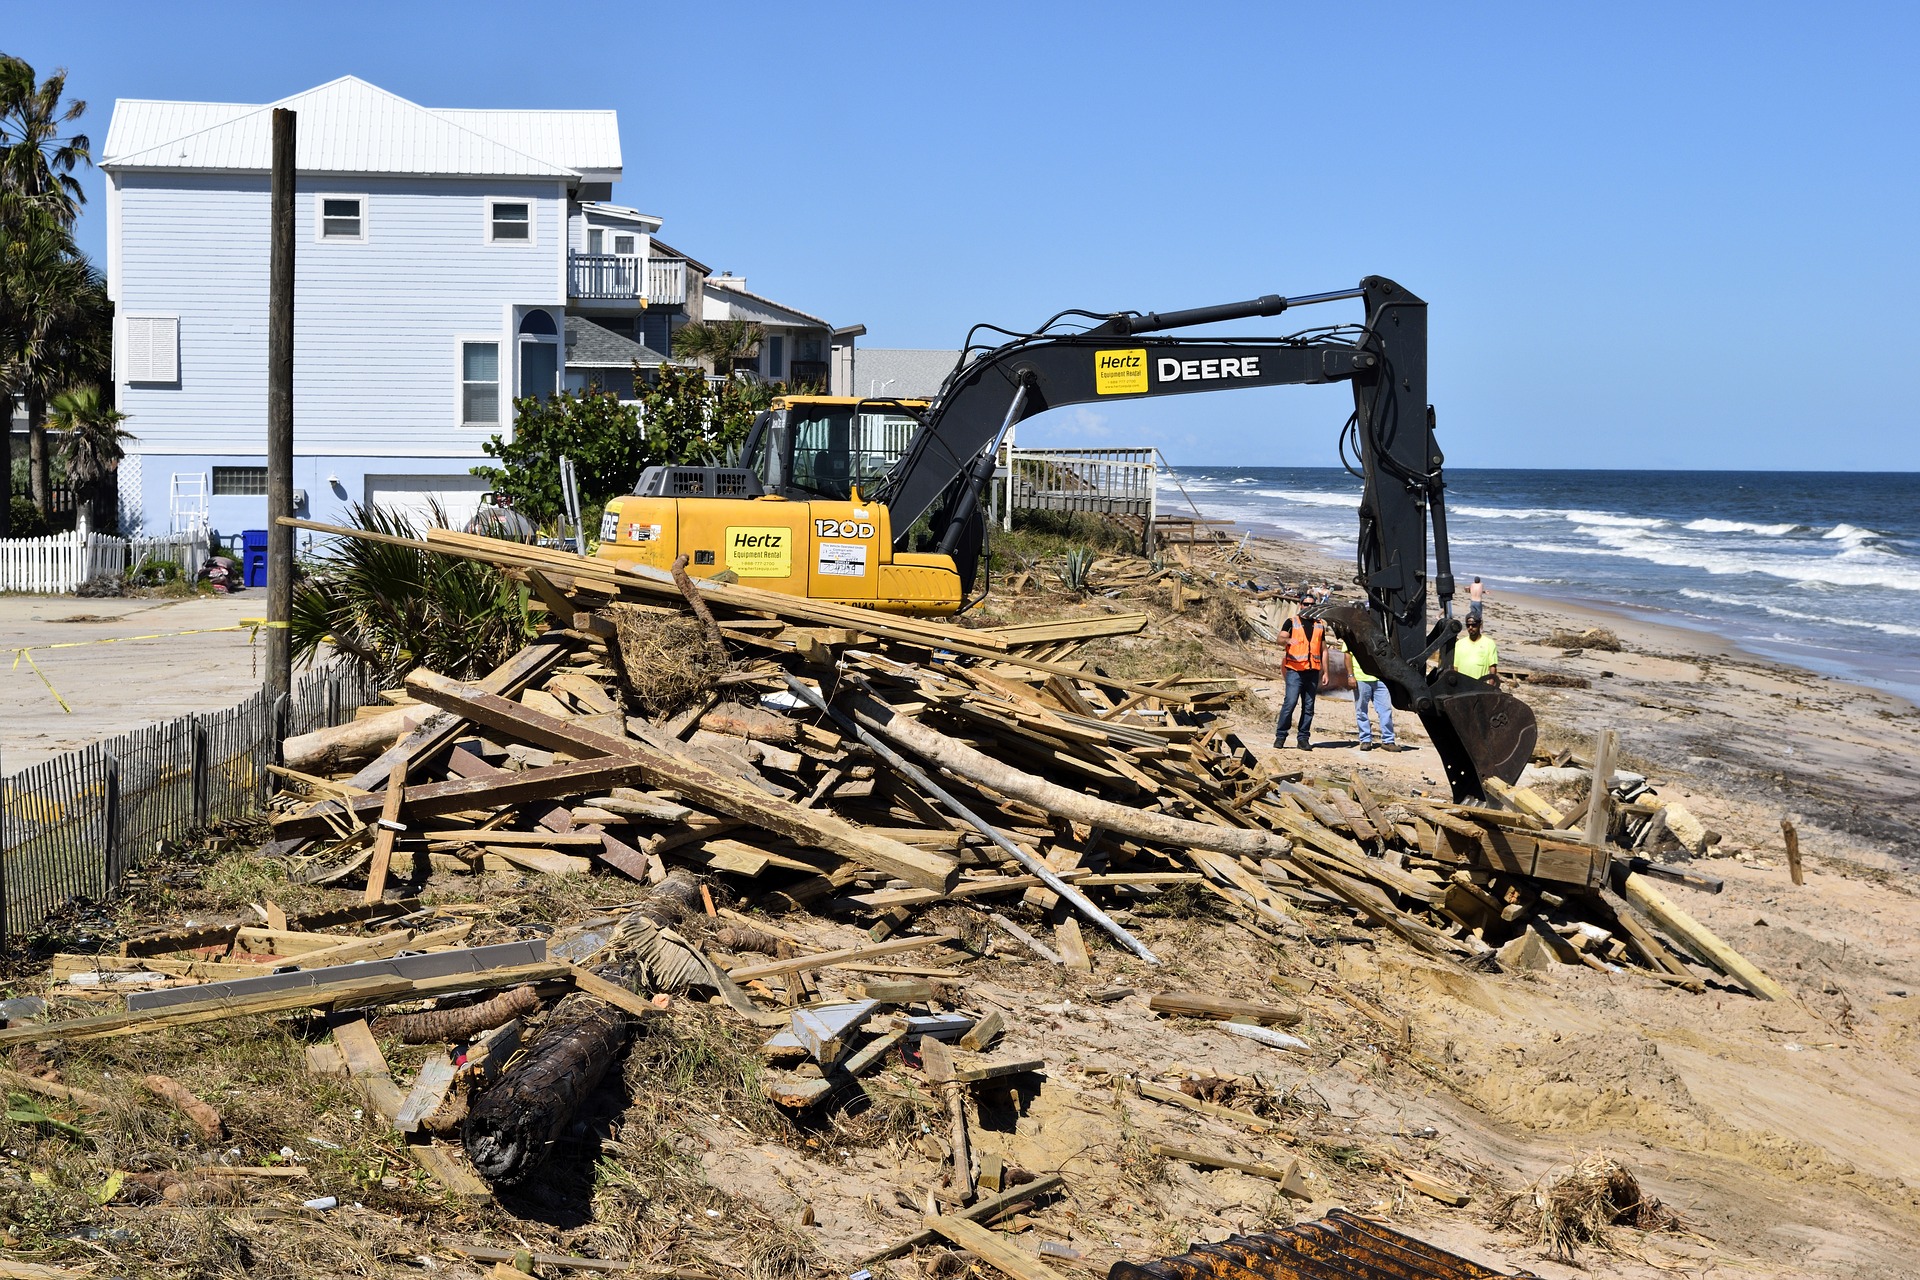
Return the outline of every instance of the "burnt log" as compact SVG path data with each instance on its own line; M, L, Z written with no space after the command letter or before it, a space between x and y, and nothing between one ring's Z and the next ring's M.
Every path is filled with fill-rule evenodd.
M463 1146L475 1170L492 1185L510 1187L524 1182L541 1167L576 1113L619 1060L638 1022L631 1015L584 994L564 998L523 1056L474 1102L463 1126Z

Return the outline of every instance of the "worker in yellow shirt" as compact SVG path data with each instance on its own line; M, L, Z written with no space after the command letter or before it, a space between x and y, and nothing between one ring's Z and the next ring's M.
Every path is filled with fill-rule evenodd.
M1482 619L1475 614L1467 618L1465 635L1455 641L1453 663L1454 669L1465 675L1484 679L1496 689L1502 684L1498 669L1499 657L1495 640L1482 636Z

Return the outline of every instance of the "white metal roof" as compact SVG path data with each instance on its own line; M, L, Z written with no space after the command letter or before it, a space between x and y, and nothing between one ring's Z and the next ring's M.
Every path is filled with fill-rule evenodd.
M435 108L434 114L526 154L537 156L589 175L618 177L623 165L616 113L612 110L495 110Z
M580 201L580 207L586 212L608 221L630 222L643 227L650 231L659 229L663 221L659 216L646 214L634 208L598 201Z
M275 102L257 106L124 100L116 104L101 168L165 168L260 172L271 168L271 109L284 106L299 113L297 168L304 172L391 173L572 178L583 175L580 167L512 145L519 140L559 146L568 136L566 119L520 125L510 117L604 117L604 122L580 127L578 160L605 160L610 153L618 176L617 126L612 112L439 112L420 106L351 75ZM603 133L612 133L611 153Z

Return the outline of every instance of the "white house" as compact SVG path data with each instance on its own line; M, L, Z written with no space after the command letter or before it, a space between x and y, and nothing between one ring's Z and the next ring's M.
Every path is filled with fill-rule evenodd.
M512 396L552 394L564 381L569 313L584 314L634 337L647 301L686 314L685 268L677 255L656 265L649 250L659 219L607 203L623 165L614 111L430 110L349 75L269 105L120 100L99 163L108 177L108 289L117 306L115 364L118 403L137 438L121 472L123 529L152 531L203 519L224 535L264 526L269 186L272 107L297 112L295 389L295 503L316 520L339 520L349 502L379 502L418 510L437 500L456 518L475 507L484 484L469 474L490 435L509 434Z
M749 321L761 326L765 336L750 368L766 380L821 387L836 395L856 394L848 380L855 339L866 331L862 325L836 329L825 320L747 291L745 278L726 273L707 276L702 283L702 318L708 321Z

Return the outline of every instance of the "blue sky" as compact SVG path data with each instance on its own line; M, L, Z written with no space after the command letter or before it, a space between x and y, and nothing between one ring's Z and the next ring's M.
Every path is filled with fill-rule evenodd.
M46 71L64 64L98 143L117 96L265 102L350 72L427 106L618 108L627 172L615 198L664 217L663 238L767 294L843 324L866 323L873 346L955 347L974 321L1027 327L1066 307L1160 309L1344 287L1373 272L1394 277L1432 303L1432 389L1448 459L1457 465L1920 470L1920 411L1904 386L1917 344L1915 15L1911 6L1013 4L448 5L29 4L3 0L0 47ZM1337 389L1280 389L1058 411L1022 429L1024 443L1158 443L1174 462L1331 466L1348 399ZM79 237L96 256L105 245L98 174ZM1287 316L1289 327L1359 317L1350 304Z

